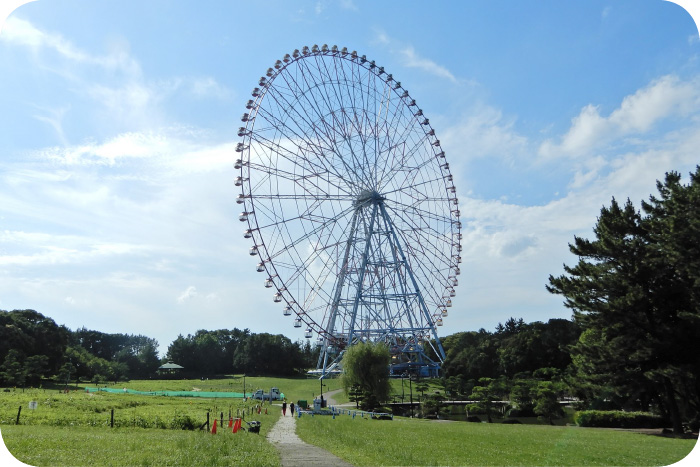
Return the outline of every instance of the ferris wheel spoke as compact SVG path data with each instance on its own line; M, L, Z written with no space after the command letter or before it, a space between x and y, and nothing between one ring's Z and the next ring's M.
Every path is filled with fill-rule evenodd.
M343 158L343 153L337 145L337 143L334 138L330 138L332 142L335 143L335 152L342 162L345 169L349 175L355 175L357 179L362 179L366 186L368 181L363 171L359 177L357 171L353 169L362 166L357 164L353 166L349 165ZM328 130L337 133L339 128L345 130L345 125L338 118L335 112L331 111L330 113L333 123ZM338 108L339 106L333 104L330 99L331 96L324 92L317 93L326 105L328 109ZM317 84L314 80L314 87L322 87L325 89L329 86L334 90L334 97L338 97L332 83L329 78L327 83L322 82ZM346 131L339 132L342 139L347 142L348 140L348 135ZM322 115L321 121L327 128L329 124ZM349 144L349 149L351 150L351 154L355 157L352 151L352 146ZM344 114L344 107L340 107L340 111ZM314 75L308 73L303 76L311 75L310 76L314 77ZM328 86L322 86L325 84Z
M432 220L442 223L447 227L452 223L449 217L443 216L422 208L418 205L430 200L426 199L409 204L396 200L391 200L391 204L387 204L387 208L393 211L395 215L405 220L411 219L404 214L409 212L422 221Z
M291 251L295 251L298 246L313 237L318 236L321 232L326 231L329 226L337 225L340 219L350 213L352 209L348 208L339 216L327 219L326 222L319 225L314 229L295 240L278 251L271 254L269 259L275 259L280 256ZM315 257L310 253L302 263L302 267L298 268L299 273L307 269L307 262L315 260ZM313 251L316 252L321 251L328 248L330 245L326 245L323 249ZM297 276L293 276L289 279L295 280Z
M311 200L318 201L320 197L321 201L347 201L355 199L350 195L342 196L338 196L311 194L301 194L303 195L295 194L291 194L287 195L281 194L258 194L260 195L255 195L255 199L263 199L270 200L277 199L279 200L284 199Z
M400 186L394 189L390 190L383 190L382 194L386 196L397 193L400 194L405 192L408 190L416 190L426 185L431 185L439 183L443 183L442 182L444 178L441 174L437 174L433 177L423 181L417 182L413 178L413 183L410 185L406 185L411 177L405 177ZM447 201L451 198L439 196L441 197L436 197L424 198L434 201Z
M393 182L399 173L406 173L406 177L404 177L403 182L408 183L412 182L412 177L409 175L420 173L420 171L433 162L429 158L422 161L417 165L410 165L409 163L413 158L414 155L422 148L422 144L428 139L426 134L419 144L416 144L413 149L406 153L402 154L400 159L396 160L393 166L387 168L387 177L385 185Z
M286 106L281 106L287 113L290 108L295 110L297 117L303 120L309 128L311 128L317 137L317 141L324 141L329 144L328 151L332 151L340 156L342 160L342 153L335 142L335 138L329 136L336 131L336 126L328 124L323 113L318 106L313 104L309 99L307 94L303 92L302 97L306 100L310 107L316 111L316 119L322 123L325 129L325 133L319 134L320 128L312 123L313 117L306 112L307 106L302 106L305 115L300 114L291 103L286 101ZM344 161L342 161L344 166L346 173L350 175L354 173L351 167ZM319 158L323 160L323 148L319 148L320 150L318 154ZM350 178L349 183L357 187L355 188L359 191L355 181ZM336 170L337 176L342 177L342 173ZM318 145L310 141L307 141L309 145ZM332 114L334 120L336 115Z
M407 139L409 134L415 131L410 124L411 118L407 118L398 111L401 100L400 98L395 99L391 99L394 103L392 115L392 120L387 122L386 135L385 139L388 144L387 148L378 148L379 153L392 150L391 148L401 145L405 148ZM394 172L392 168L387 169L386 164L378 175L378 180L384 180L384 177L389 176ZM391 157L385 157L384 159L387 164L392 160L396 161L398 159ZM403 117L404 122L396 121ZM395 131L404 126L401 132Z
M327 169L323 164L324 161L323 156L324 150L329 150L319 145L323 140L321 137L314 141L302 135L301 132L287 125L278 117L262 109L261 116L272 123L277 125L279 129L283 129L282 133L286 136L293 136L286 139L296 146L297 150L305 153L310 152L318 157L314 159L304 158L304 161L312 165L313 167ZM270 141L271 149L282 149L284 154L288 154L292 163L296 163L298 154L287 149L277 143ZM303 147L296 143L296 140L302 141L307 144ZM322 166L314 166L313 163L320 163ZM300 115L298 117L303 119L304 117ZM264 135L261 132L260 136Z
M325 148L320 144L324 142L329 142L328 134L318 134L319 127L313 124L314 117L308 114L306 106L296 106L290 101L283 96L278 96L272 91L271 94L281 112L285 114L295 125L300 130L296 130L287 125L283 120L271 113L266 112L264 115L269 119L276 122L280 126L286 129L298 139L305 142L308 148L312 148L312 153L318 157L318 160L322 165L324 161L323 155L324 151L332 150L332 147ZM307 128L313 130L315 138L313 139L303 134L302 128L299 126L299 122L303 122ZM301 107L303 114L297 110ZM281 97L284 102L279 102ZM301 149L306 149L301 147L297 145Z
M422 249L427 245L431 245L440 242L444 242L449 239L440 232L428 226L420 226L411 221L401 212L394 211L396 218L400 220L409 227L404 229L399 229L398 235L402 236L406 243L406 248L417 248ZM451 254L449 258L438 249L435 249L434 253L437 257L442 256L443 261L451 258ZM388 210L394 210L390 207L387 207Z
M325 62L322 62L332 88L338 105L341 109L341 114L343 118L343 122L338 122L343 130L343 137L348 144L352 156L355 161L354 167L363 167L362 178L366 187L372 187L372 174L364 171L364 167L371 167L367 158L367 153L364 149L365 145L362 135L361 128L355 127L354 120L347 114L346 109L352 110L353 115L357 115L357 108L355 102L354 95L349 92L350 86L345 75L341 78L339 74L338 60L333 61L335 76L335 81L332 80L331 72ZM364 164L360 160L357 153L354 149L351 140L352 134L356 132L360 138L362 143ZM343 101L342 96L344 88L350 104L349 106L342 105ZM334 118L337 120L336 114L333 114Z

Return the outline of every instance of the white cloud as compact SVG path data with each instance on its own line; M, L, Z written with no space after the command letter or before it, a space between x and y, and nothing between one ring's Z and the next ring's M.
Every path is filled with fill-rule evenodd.
M515 119L507 119L503 117L502 112L492 107L481 105L455 125L446 128L440 132L442 145L448 150L450 154L457 155L459 161L483 157L494 156L508 160L519 155L523 155L528 143L527 138L518 134L514 128Z
M190 85L192 94L198 97L208 98L210 97L220 99L226 99L230 97L231 93L229 89L219 83L213 77L203 77L192 79Z
M12 43L30 48L37 52L43 49L48 49L73 62L95 65L112 71L121 70L129 76L141 76L141 66L128 54L128 44L115 42L115 46L110 54L101 56L89 54L75 46L61 35L42 31L34 26L31 22L12 16L7 20L0 39Z
M561 306L561 298L547 293L544 287L549 275L563 274L562 263L573 264L577 259L567 250L575 235L593 238L592 228L602 206L609 206L612 197L621 200L629 199L640 209L640 201L656 191L655 184L668 170L677 170L684 174L695 169L700 138L697 121L691 120L685 125L657 135L642 145L625 145L625 138L618 133L609 135L609 144L623 149L609 152L606 156L594 156L577 160L563 176L567 177L566 192L561 198L549 200L540 205L519 205L499 200L475 198L471 195L460 196L463 230L462 273L459 292L454 300L455 311L446 322L454 332L473 326L471 317L475 312L491 315L493 321L502 321L515 314L527 320L546 319L554 317L569 317L569 312ZM641 128L645 124L630 123L630 128ZM491 299L496 293L499 300Z
M231 166L235 158L235 143L212 144L202 140L207 134L188 127L174 127L147 131L121 133L100 143L91 142L65 147L52 147L38 151L38 157L66 167L81 166L111 166L130 159L136 164L139 160L159 167L169 173L181 173L206 172ZM68 176L64 171L63 179ZM135 170L134 175L139 174Z
M211 303L216 303L221 302L221 299L217 293L210 293L205 296L205 301Z
M38 120L46 123L52 128L53 128L59 140L62 145L68 145L68 143L63 126L63 119L66 113L69 109L69 107L64 107L55 109L49 108L43 108L39 106L34 106L43 113L41 114L34 115L34 118Z
M579 164L569 185L569 189L577 189L588 185L598 177L601 170L603 170L608 164L605 158L601 156L585 158L582 163Z
M664 76L632 95L625 97L619 108L610 115L609 121L618 128L621 135L644 132L649 130L651 126L659 120L671 116L685 116L693 110L697 110L700 96L700 87L698 81L684 82L675 76Z
M340 0L340 7L346 10L357 11L359 10L357 6L354 2L353 0Z
M403 64L408 67L413 68L418 68L436 76L448 79L454 83L458 82L453 74L445 67L438 64L431 60L418 55L412 46L409 46L402 49L400 53L403 58Z
M539 155L545 159L560 157L579 157L589 155L591 151L627 136L641 134L650 131L654 125L666 118L687 116L690 112L697 112L700 95L700 85L697 80L689 81L682 81L676 76L668 75L654 81L647 86L624 98L620 106L607 117L600 115L599 107L591 104L584 107L578 116L573 118L571 127L558 143L550 139L540 144Z
M37 232L27 232L6 230L0 233L0 265L4 267L16 266L25 267L68 264L82 264L88 262L104 261L110 257L132 255L138 255L147 250L156 249L158 247L147 247L141 244L97 242L88 237L76 235L66 235ZM13 255L14 251L23 251Z
M227 100L233 95L229 89L210 76L188 77L173 77L169 79L149 80L145 79L139 61L131 55L129 42L124 39L113 39L105 53L91 53L76 46L61 35L40 30L30 22L16 17L10 17L0 39L17 46L31 49L35 61L43 68L67 80L70 88L80 95L78 101L87 96L94 104L81 110L97 115L93 123L99 124L107 134L121 131L151 129L165 125L170 118L164 108L170 98L184 94L199 99L210 99ZM66 109L48 110L34 117L53 126L62 145L68 145L68 140L61 123ZM60 60L48 60L48 54L52 54Z
M402 65L411 68L416 68L436 76L447 79L457 84L457 78L445 67L436 63L432 60L424 57L419 54L411 44L402 44L390 37L384 31L378 30L375 33L374 41L379 44L388 47L391 53L396 54L399 58Z
M184 292L177 297L177 302L180 303L184 303L184 302L189 300L198 295L197 290L195 286L189 286Z

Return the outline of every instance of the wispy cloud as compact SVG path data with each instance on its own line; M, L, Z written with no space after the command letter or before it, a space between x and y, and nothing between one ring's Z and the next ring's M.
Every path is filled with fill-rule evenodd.
M87 97L95 104L87 110L94 115L94 123L101 123L102 128L119 131L151 129L166 125L170 118L164 108L168 100L184 94L197 99L228 99L233 95L228 88L210 76L176 77L166 79L150 80L144 77L141 64L130 52L130 45L124 38L111 41L109 50L102 54L91 53L75 45L60 34L40 30L30 22L14 16L9 18L0 40L17 47L32 49L34 60L40 63L48 60L46 56L50 55L54 58L46 68L69 82L72 89L79 89L80 98ZM65 146L69 141L60 121L63 114L45 114L35 117L55 128L59 142Z
M387 47L392 53L397 55L402 65L411 68L416 68L433 75L450 80L455 83L459 80L445 67L436 63L436 62L419 54L412 45L403 43L389 36L382 30L375 31L374 42Z
M59 141L63 146L67 146L69 143L63 127L63 119L66 113L69 109L69 106L55 109L43 107L36 105L34 106L40 113L34 115L34 118L47 124L54 130Z
M7 21L0 37L0 41L5 41L17 45L29 47L36 52L45 49L53 51L69 61L99 66L111 70L120 70L131 76L141 76L141 70L139 63L130 56L126 48L116 45L110 54L104 55L96 55L90 54L79 48L59 34L43 31L36 27L30 22L12 15Z
M219 99L225 99L231 97L231 91L226 87L219 83L212 77L203 77L199 78L190 79L190 85L192 94L198 97L204 97L208 98L211 97Z
M439 77L446 78L456 84L457 80L453 74L445 67L438 64L431 60L418 55L414 48L411 45L400 50L404 65L411 68L417 68Z
M359 9L353 0L340 0L339 3L342 9L354 11L359 11Z
M519 134L515 128L515 118L505 118L501 111L489 106L481 105L465 116L455 124L447 127L441 134L442 144L449 149L451 154L458 155L459 161L491 156L498 157L504 160L509 160L517 156L522 156L525 152L529 143L527 138Z
M177 297L177 302L182 304L183 303L197 296L198 294L197 290L195 286L189 286L184 292Z

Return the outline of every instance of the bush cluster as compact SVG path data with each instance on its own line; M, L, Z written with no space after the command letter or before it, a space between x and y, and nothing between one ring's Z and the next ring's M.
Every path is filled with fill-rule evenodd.
M577 411L574 418L576 425L583 427L633 428L660 428L669 425L668 420L664 419L663 417L646 412L605 411L595 410Z

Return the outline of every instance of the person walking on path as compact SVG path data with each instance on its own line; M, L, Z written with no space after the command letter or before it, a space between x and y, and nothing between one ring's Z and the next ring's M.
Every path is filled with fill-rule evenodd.
M295 433L297 417L280 417L267 434L267 440L276 448L280 455L281 467L354 467L349 463L341 459L327 451L315 446L305 443Z
M285 400L282 405L282 410L283 416L287 416L286 415L287 404Z
M291 403L290 404L290 413L293 418L294 416L294 412L295 406L293 402Z

